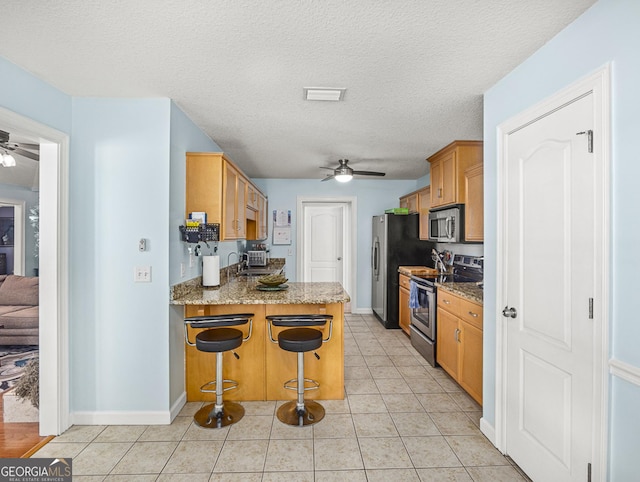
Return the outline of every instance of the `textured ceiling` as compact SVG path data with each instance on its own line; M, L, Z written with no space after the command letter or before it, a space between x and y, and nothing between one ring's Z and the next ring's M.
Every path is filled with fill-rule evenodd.
M62 2L23 1L3 3L0 33L0 55L73 96L136 97L171 97L248 175L255 178L323 178L327 172L317 166L335 166L339 158L348 158L353 169L387 171L387 179L415 179L427 173L425 158L455 139L482 139L482 94L593 4L595 0L423 0L407 1L359 0L277 1L257 2L246 0L66 0ZM303 87L346 87L344 102L304 102Z

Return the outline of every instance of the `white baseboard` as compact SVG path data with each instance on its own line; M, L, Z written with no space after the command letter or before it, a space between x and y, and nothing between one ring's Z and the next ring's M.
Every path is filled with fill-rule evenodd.
M94 412L72 412L70 415L72 425L169 425L172 420L172 412L168 411L98 411Z
M627 381L640 387L640 368L621 361L616 359L609 359L609 369L611 374Z
M489 424L483 416L480 420L480 430L494 446L496 445L495 438L495 427Z
M171 421L173 421L185 405L186 403L186 392L183 392L172 406L170 412Z

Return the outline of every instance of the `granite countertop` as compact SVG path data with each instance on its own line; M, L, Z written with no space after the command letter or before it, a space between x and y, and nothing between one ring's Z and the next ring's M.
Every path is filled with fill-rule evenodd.
M288 289L280 291L261 291L256 288L258 284L256 277L237 277L217 288L203 288L197 278L181 285L179 289L173 288L170 303L176 305L207 305L230 304L320 304L343 303L351 301L349 295L338 282L295 282L287 283Z
M481 305L483 304L483 289L473 282L445 282L436 284L437 289L444 289L463 298Z

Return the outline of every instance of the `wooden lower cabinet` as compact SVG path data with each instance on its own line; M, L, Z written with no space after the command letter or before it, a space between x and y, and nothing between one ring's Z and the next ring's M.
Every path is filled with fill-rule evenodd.
M270 342L266 316L278 314L333 314L331 340L315 351L321 359L316 358L313 352L305 353L305 377L317 380L321 388L304 393L307 399L344 399L344 354L343 303L330 304L256 305L190 305L185 307L185 317L237 313L254 313L251 338L234 351L241 357L236 358L231 351L223 354L223 378L238 381L238 388L225 393L224 398L228 400L288 400L296 398L296 391L283 389L284 382L297 377L297 353L281 350L277 343ZM185 371L187 394L187 401L214 401L215 393L202 393L199 387L215 379L216 369L216 354L202 352L193 347L185 345ZM189 328L189 338L193 343L198 330ZM248 334L248 324L237 328ZM329 331L328 323L324 330L324 339ZM273 337L277 340L278 327L273 332Z
M482 306L450 293L442 288L438 288L436 361L445 371L451 375L472 398L482 405L483 332Z
M410 291L409 286L410 282L410 278L403 274L399 274L399 327L408 335L410 335L411 315L411 310L409 306L410 296Z

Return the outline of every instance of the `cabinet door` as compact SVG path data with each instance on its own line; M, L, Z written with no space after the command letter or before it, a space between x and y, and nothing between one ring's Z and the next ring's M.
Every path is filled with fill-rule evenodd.
M436 360L438 364L454 378L458 377L458 363L459 337L458 318L443 309L437 308L437 329Z
M266 239L267 235L266 220L267 222L267 212L266 199L260 194L258 194L257 210L257 217L256 221L257 225L257 230L256 239L261 240Z
M465 240L470 241L483 241L483 164L471 167L465 171Z
M236 200L236 238L242 239L246 238L246 219L245 212L247 201L247 191L248 181L241 175L237 175Z
M422 240L428 240L429 236L429 219L428 219L431 200L430 195L431 191L430 187L427 187L418 192L418 201L419 223L419 238Z
M442 194L441 199L443 205L455 203L457 200L457 186L456 163L456 151L452 150L447 156L442 158Z
M399 290L399 324L401 329L408 335L410 334L410 314L409 301L410 293L407 289L400 287Z
M442 162L439 160L430 163L430 167L431 191L430 193L431 197L431 207L435 207L439 206L443 204L442 195L443 188L442 181Z
M223 211L222 228L224 239L237 239L237 234L238 224L236 215L237 211L236 198L237 180L239 175L233 167L224 162L223 175Z
M483 357L483 331L463 321L460 321L460 347L459 368L458 383L482 406L482 379Z

